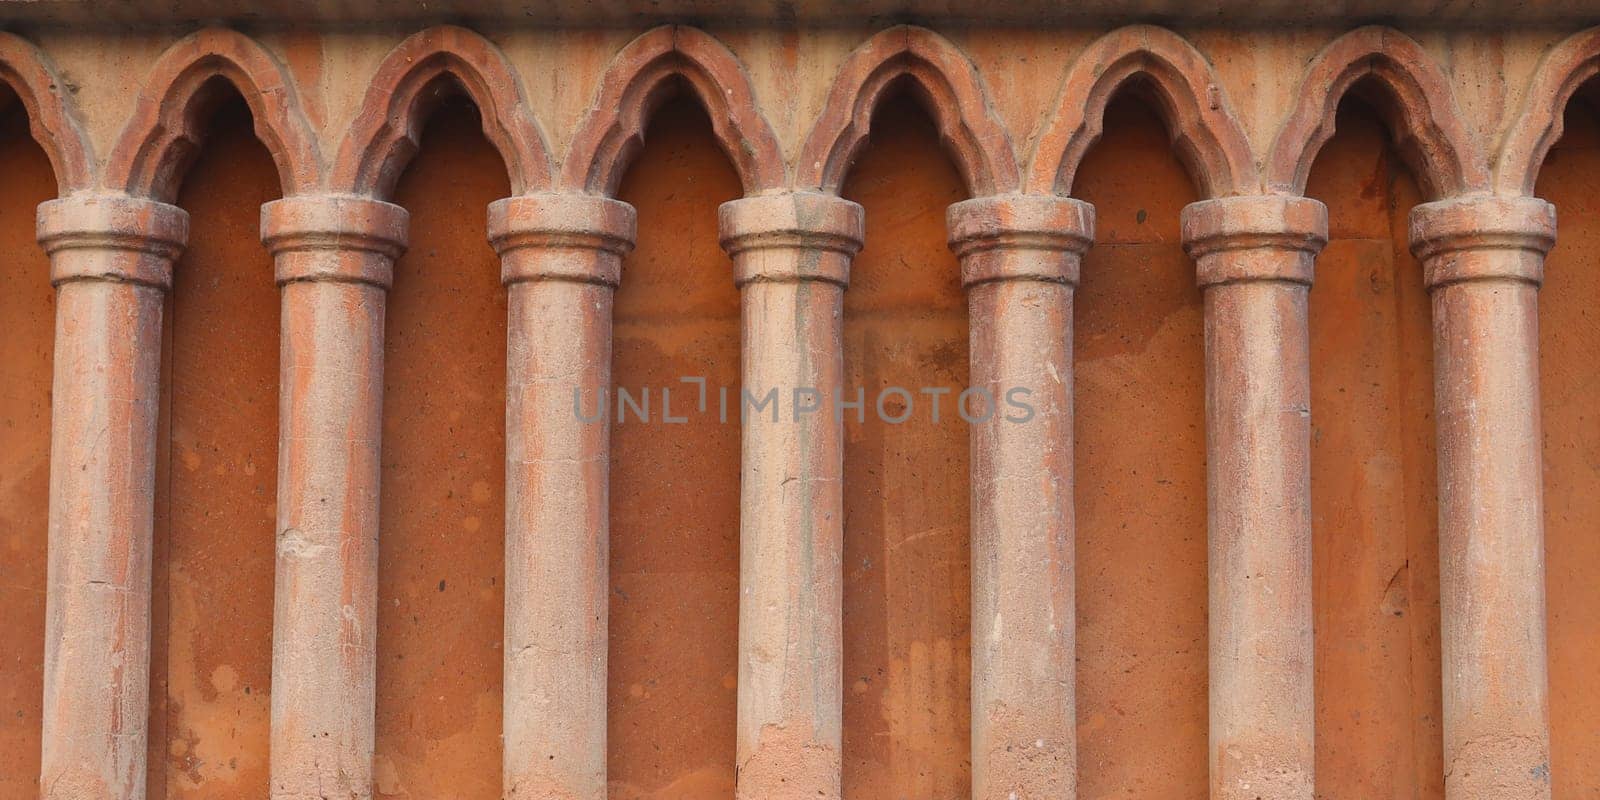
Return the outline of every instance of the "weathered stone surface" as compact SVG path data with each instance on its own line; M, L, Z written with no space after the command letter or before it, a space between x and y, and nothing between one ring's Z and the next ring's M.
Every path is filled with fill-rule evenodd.
M277 544L272 686L271 796L276 800L313 800L322 796L371 797L373 790L374 711L380 449L383 381L384 294L392 280L393 261L405 250L408 215L403 208L378 200L350 195L300 195L263 205L261 237L275 258L277 280L282 289Z
M1183 237L1205 297L1209 524L1211 797L1226 800L1262 797L1308 800L1314 796L1313 608L1310 479L1310 377L1307 292L1312 282L1313 261L1327 241L1327 209L1321 202L1303 197L1235 196L1197 202L1182 211Z
M1072 301L1082 255L1094 240L1094 208L1081 201L1060 197L1000 196L965 201L949 207L950 247L960 256L969 309L971 385L985 394L977 401L986 407L971 428L973 638L972 725L973 797L988 800L1077 796L1074 558Z
M1329 209L1302 195L1349 102L1372 103L1423 195L1408 229L1432 309L1441 674L1414 674L1442 692L1442 768L1427 767L1450 800L1552 796L1551 764L1599 759L1594 738L1551 732L1547 660L1538 290L1557 226L1553 206L1532 197L1541 168L1600 67L1600 33L1531 24L1573 21L1572 4L1428 9L1426 26L1353 28L1318 8L1134 7L924 7L935 26L878 26L870 11L730 2L617 8L629 25L554 28L606 12L562 3L529 20L499 2L449 5L503 23L474 30L380 1L323 10L271 4L260 19L367 22L363 27L206 27L176 38L166 28L199 13L187 5L118 9L152 26L78 33L59 26L86 13L61 1L7 8L7 18L38 21L28 39L0 32L0 111L16 102L53 168L60 198L40 206L37 230L56 289L40 787L43 798L143 798L147 739L152 527L164 302L188 227L174 200L222 102L242 97L285 196L263 208L261 232L282 290L270 773L273 798L374 797L406 791L373 757L385 296L407 239L408 211L389 202L441 101L458 94L474 104L512 195L491 206L488 229L507 293L503 790L507 796L599 799L608 794L609 525L612 431L571 414L572 388L600 397L612 390L613 299L638 228L632 207L615 199L662 106L679 93L700 104L744 196L722 206L719 232L741 300L743 390L779 393L779 415L742 414L739 625L736 796L839 798L843 784L845 427L827 401L845 386L843 329L851 261L866 237L863 208L840 197L885 101L909 93L928 115L969 199L950 207L948 236L966 289L969 383L992 392L1032 387L1038 415L1025 425L990 419L970 427L971 642L970 671L972 794L983 799L1072 796L1097 764L1079 762L1080 742L1100 725L1077 699L1079 604L1075 304L1084 261L1098 222L1105 247L1184 245L1204 299L1208 595L1208 671L1210 796L1304 798L1320 794L1318 684L1314 624L1313 420L1312 262L1329 237ZM1155 109L1200 201L1183 209L1181 233L1095 212L1073 196L1113 106L1132 91ZM1373 468L1422 498L1428 463ZM1182 30L1106 23L1165 10L1191 22ZM676 22L676 10L723 12L715 34ZM1131 164L1113 191L1129 202L1150 186ZM1389 585L1348 587L1405 614ZM1176 342L1187 310L1146 320ZM1155 276L1148 250L1106 261ZM1438 29L1463 20L1501 20L1503 31ZM801 387L824 399L818 412L794 410ZM1412 3L1389 11L1398 20L1424 17ZM1393 290L1374 267L1371 294ZM1375 176L1362 194L1389 196Z

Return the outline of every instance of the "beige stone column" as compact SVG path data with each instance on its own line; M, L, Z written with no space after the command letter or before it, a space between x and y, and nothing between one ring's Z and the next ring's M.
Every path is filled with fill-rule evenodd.
M281 291L280 417L275 605L273 644L270 772L272 800L371 797L374 734L376 598L385 293L392 280L393 262L405 248L408 216L403 208L363 196L294 196L262 206L262 239L274 256Z
M1210 796L1215 800L1312 800L1314 788L1314 706L1308 299L1315 257L1327 241L1327 210L1321 202L1303 197L1257 196L1216 199L1189 204L1182 213L1182 234L1204 296L1206 369L1210 681Z
M172 281L172 265L188 238L188 214L175 206L124 195L80 195L41 204L37 220L37 238L49 255L57 296L52 412L41 782L43 800L141 800L145 797L149 669L151 556L163 298Z
M742 308L742 390L759 402L776 391L777 412L741 402L742 420L740 628L737 727L737 797L746 800L836 800L840 797L842 686L842 417L833 410L834 395L842 391L842 298L852 256L860 249L865 229L862 207L832 195L800 192L740 199L721 205L719 216L722 245L734 261ZM814 397L821 397L821 410L805 412Z
M1528 197L1480 197L1428 203L1414 209L1410 219L1411 246L1423 263L1433 311L1438 480L1444 743L1447 797L1451 800L1550 798L1548 689L1546 651L1537 299L1545 255L1554 243L1555 210L1548 202Z
M1082 256L1093 242L1093 206L1064 197L1014 195L975 199L951 205L947 215L950 248L960 257L969 306L971 374L970 378L972 593L972 763L974 800L1038 800L1076 797L1075 612L1073 469L1073 302Z
M598 196L543 194L502 199L489 206L488 238L501 257L509 299L507 350L505 618L504 631L503 786L507 800L606 800L607 736L609 405L612 352L612 305L624 255L633 247L636 214L629 204Z

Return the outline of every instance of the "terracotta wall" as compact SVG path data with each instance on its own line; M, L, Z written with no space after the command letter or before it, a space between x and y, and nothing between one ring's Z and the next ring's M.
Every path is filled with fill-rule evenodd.
M716 206L743 193L699 106L686 97L659 110L649 126L647 142L625 177L618 196L638 209L638 242L624 262L614 307L613 384L638 398L648 387L652 405L648 425L632 414L612 428L610 511L611 525L607 737L610 796L619 800L730 797L733 788L739 556L739 434L736 411L723 424L712 393L706 413L696 413L697 389L680 378L704 377L711 393L725 385L733 399L739 396L739 300L730 262L717 244ZM672 415L687 417L686 424L665 424L661 388L671 389Z
M1307 193L1329 207L1330 241L1318 260L1311 301L1313 577L1315 610L1318 794L1330 798L1443 797L1438 579L1430 312L1419 263L1409 254L1405 218L1422 198L1373 108L1352 99L1339 108L1338 130L1314 163Z
M0 174L5 176L0 196L0 317L5 331L0 337L0 797L25 797L34 791L39 768L44 637L52 363L55 321L54 292L50 286L48 261L33 242L34 207L56 194L55 180L47 157L29 134L27 117L14 98L0 90Z
M487 244L485 207L509 192L501 159L483 137L478 115L468 102L455 101L440 108L423 131L421 151L400 180L393 200L411 213L411 247L397 263L385 319L383 439L378 588L378 660L375 794L384 798L495 798L500 789L501 649L503 611L505 326L507 297L500 283L499 260Z
M1594 184L1600 177L1600 113L1592 99L1578 99L1566 111L1565 134L1545 162L1538 184L1538 194L1559 206L1561 233L1547 263L1545 288L1540 301L1540 373L1544 430L1545 518L1552 729L1552 781L1557 798L1582 798L1600 786L1600 696L1596 689L1600 668L1600 547L1600 442L1600 372L1593 368L1600 356L1600 316L1595 301L1600 295L1600 271L1595 270L1600 247L1600 203Z
M246 105L235 96L213 115L209 137L184 180L176 202L191 214L191 242L175 268L173 289L165 310L164 365L154 548L149 793L154 798L256 798L266 791L271 677L278 408L278 298L270 258L258 240L260 205L279 197L278 176L266 151L255 139Z
M1084 797L1205 797L1207 792L1207 605L1203 341L1201 297L1178 233L1180 208L1198 198L1189 177L1171 153L1165 129L1148 104L1130 92L1116 98L1107 110L1104 136L1084 160L1072 194L1096 205L1097 243L1084 260L1075 316L1078 632L1078 704L1080 787Z
M870 142L848 177L842 195L863 205L868 221L865 246L854 262L844 302L845 389L848 400L858 386L866 399L865 418L845 410L844 752L843 793L859 797L946 797L963 795L970 784L970 593L967 429L955 412L954 397L969 384L966 303L958 264L945 245L945 207L967 197L960 176L940 148L933 126L912 97L901 95L886 102L874 116ZM910 415L898 425L879 416L872 405L887 386L911 392L909 408L892 395L884 410L891 418ZM925 388L952 390L942 400L938 423Z

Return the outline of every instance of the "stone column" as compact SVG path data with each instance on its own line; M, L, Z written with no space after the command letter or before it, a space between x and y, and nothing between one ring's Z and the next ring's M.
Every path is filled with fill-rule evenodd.
M145 797L147 737L152 529L163 300L172 280L172 266L188 237L188 214L175 206L124 195L80 195L41 204L37 220L38 239L51 258L52 282L57 288L48 536L48 575L40 797L49 800L141 800Z
M1444 741L1447 797L1453 800L1550 798L1549 726L1546 648L1537 300L1545 255L1555 241L1555 210L1548 202L1528 197L1477 197L1418 205L1410 217L1411 246L1423 265L1432 300L1437 439Z
M1039 800L1076 797L1075 612L1073 469L1073 302L1082 256L1093 242L1094 207L1065 197L1011 195L970 200L952 205L947 214L950 247L960 258L969 305L970 353L972 612L972 763L974 800Z
M507 800L605 800L607 791L608 513L612 305L623 258L635 239L636 214L629 204L598 196L543 194L502 199L489 206L488 238L501 257L509 299L507 342L506 491L503 786Z
M843 424L832 403L842 388L842 298L851 259L860 249L865 229L862 207L832 195L801 192L746 198L722 204L719 213L722 246L733 259L742 308L742 391L759 404L773 391L772 405L760 410L742 399L741 558L737 742L738 776L736 797L748 800L838 800L840 792L842 612ZM819 411L803 411L819 399Z
M1308 299L1315 257L1327 241L1327 209L1322 203L1301 196L1226 197L1191 204L1182 211L1182 235L1204 296L1206 371L1210 680L1210 797L1214 800L1312 800L1314 788L1314 706Z
M280 420L270 768L272 800L319 800L325 797L370 798L374 739L376 598L385 291L391 285L393 261L404 251L409 215L397 206L362 196L293 196L262 206L262 239L273 254L281 293Z

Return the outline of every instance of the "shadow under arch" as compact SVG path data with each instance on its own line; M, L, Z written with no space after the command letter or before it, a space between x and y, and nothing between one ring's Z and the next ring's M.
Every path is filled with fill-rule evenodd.
M1406 222L1411 208L1426 199L1413 165L1392 134L1392 121L1360 91L1346 95L1336 110L1337 131L1321 146L1307 174L1306 193L1329 208L1329 242L1317 258L1316 281L1309 297L1310 446L1316 785L1318 795L1443 798L1437 515L1431 312L1421 266L1411 253Z
M219 83L190 123L194 142L164 199L188 211L190 239L176 263L163 314L161 401L158 429L152 575L151 682L147 787L151 796L174 798L249 797L268 791L278 435L279 298L270 257L257 238L261 205L281 197L279 166L257 134L248 101L228 83Z
M470 95L452 94L437 99L416 132L420 147L397 176L388 201L407 209L409 247L394 263L394 281L384 296L383 370L376 590L374 774L378 795L491 800L501 797L504 674L506 419L508 293L502 284L499 258L487 243L487 205L512 193L507 166L483 130L487 125Z
M1075 452L1077 699L1079 791L1082 796L1202 797L1208 789L1209 606L1205 410L1204 311L1191 260L1181 247L1180 216L1184 206L1198 199L1197 180L1174 150L1164 111L1135 80L1106 100L1103 136L1085 152L1073 175L1072 196L1095 205L1096 244L1084 255L1072 315Z

